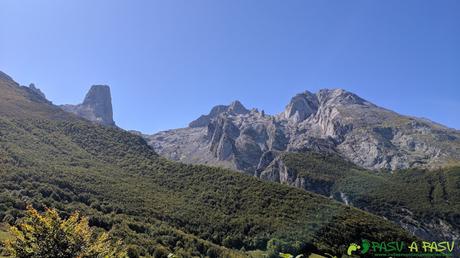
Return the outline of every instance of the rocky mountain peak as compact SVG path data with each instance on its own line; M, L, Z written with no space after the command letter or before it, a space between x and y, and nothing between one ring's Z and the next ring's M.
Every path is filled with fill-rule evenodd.
M212 119L217 118L220 114L227 113L234 115L237 115L248 114L250 111L246 109L240 101L236 100L229 105L219 105L212 108L208 115L203 115L189 124L189 127L193 128L200 127L207 127L211 121Z
M227 106L225 105L216 105L218 106L214 106L211 110L208 115L211 116L216 117L220 114L226 111L227 110Z
M111 96L110 87L106 85L93 85L89 91L86 95L84 100L82 104L74 105L62 105L61 108L68 112L70 112L94 122L105 125L111 126L115 126L115 122L113 120L113 114Z
M235 114L246 114L250 112L250 111L245 108L240 101L236 100L235 99L228 107L227 113L228 112Z
M28 87L26 86L20 86L23 88L29 93L29 99L33 100L34 101L51 104L53 103L47 99L45 95L40 89L35 86L35 84L31 83Z
M291 99L290 103L286 106L285 110L282 115L283 118L296 122L300 122L304 120L317 111L318 107L318 100L316 95L306 90L305 92L298 94Z
M322 89L316 94L320 105L349 105L356 104L360 105L367 104L372 104L365 100L355 94L350 92L343 89Z
M111 110L111 96L110 87L106 85L92 85L90 89L86 95L84 100L82 104L85 105L104 105L106 109L107 108Z
M44 93L38 88L36 87L34 83L32 83L29 85L29 89L36 93L38 95L45 99L46 99L46 97Z
M343 89L321 89L315 94L308 91L305 91L294 96L286 107L283 113L278 117L296 123L301 122L314 115L320 110L323 110L332 107L342 105L346 106L353 105L372 105L372 104L354 94Z

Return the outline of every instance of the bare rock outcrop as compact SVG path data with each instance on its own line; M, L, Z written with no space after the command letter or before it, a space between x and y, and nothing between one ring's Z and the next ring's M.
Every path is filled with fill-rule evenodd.
M113 119L113 114L110 87L106 85L95 85L91 87L84 100L83 103L76 105L61 105L60 107L65 111L73 113L77 115L93 122L108 126L115 126L115 123Z

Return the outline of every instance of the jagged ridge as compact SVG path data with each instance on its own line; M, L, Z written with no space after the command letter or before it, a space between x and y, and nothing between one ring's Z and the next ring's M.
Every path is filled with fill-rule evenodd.
M341 89L330 90L326 89L314 94L307 91L295 96L280 114L272 116L254 110L238 113L228 111L228 106L217 106L208 114L191 123L189 128L158 133L147 138L157 152L169 158L192 163L208 163L222 165L251 173L263 169L259 164L266 164L266 158L270 153L280 151L301 152L307 150L336 153L360 166L371 169L384 169L391 170L415 167L439 167L447 163L460 160L460 132L423 119L400 115L371 103L354 94Z

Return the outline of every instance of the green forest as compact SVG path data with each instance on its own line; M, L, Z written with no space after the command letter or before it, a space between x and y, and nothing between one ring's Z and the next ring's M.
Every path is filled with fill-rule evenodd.
M422 169L401 170L390 173L386 171L374 171L362 169L338 156L313 153L291 153L283 155L283 160L288 168L300 177L319 187L307 189L340 200L340 193L345 194L353 206L397 222L403 222L408 217L417 222L414 226L423 228L423 222L429 224L435 221L443 221L455 228L460 227L460 179L460 167L454 166L430 170Z
M395 225L380 218L321 196L288 186L267 182L225 169L175 163L158 157L141 138L119 129L108 128L81 121L26 120L1 117L0 121L1 157L0 218L11 225L24 214L25 207L29 203L42 212L47 207L57 208L64 217L76 210L89 217L90 225L108 231L140 255L159 257L165 257L170 253L186 257L205 255L211 257L245 255L245 251L256 250L266 250L268 242L273 239L288 243L285 248L294 254L315 251L342 252L349 242L363 238L379 240L386 238L410 239L409 235Z

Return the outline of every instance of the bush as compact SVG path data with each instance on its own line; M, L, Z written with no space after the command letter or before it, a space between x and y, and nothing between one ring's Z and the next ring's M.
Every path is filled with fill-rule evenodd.
M216 258L220 256L220 254L219 250L213 247L212 247L208 249L207 252L207 256L211 258Z
M164 247L160 246L157 246L159 247L156 247L154 252L153 255L156 258L167 258L169 253L168 250L167 251Z
M141 251L140 250L139 246L135 245L129 245L127 248L126 253L127 251L127 256L130 258L139 258L140 256Z
M31 206L27 206L27 216L16 226L11 227L10 231L14 239L6 241L6 250L15 257L22 258L28 257L33 258L43 257L56 258L73 258L77 257L81 258L98 257L126 257L126 253L121 250L120 243L113 246L107 233L97 234L89 227L87 217L82 217L77 213L72 214L67 220L61 219L57 211L53 209L47 209L45 213L41 214Z

